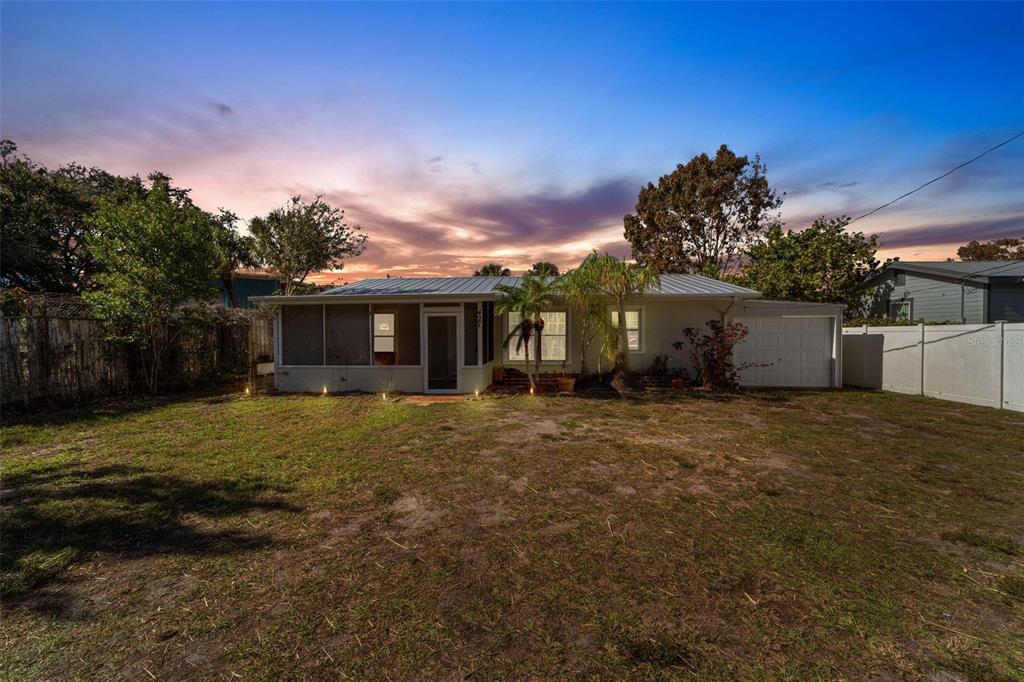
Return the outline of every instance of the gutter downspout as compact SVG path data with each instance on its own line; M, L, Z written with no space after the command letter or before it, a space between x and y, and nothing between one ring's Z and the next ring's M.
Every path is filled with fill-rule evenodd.
M739 297L734 295L731 302L725 309L721 311L720 318L723 325L725 324L725 318L730 309L739 301Z

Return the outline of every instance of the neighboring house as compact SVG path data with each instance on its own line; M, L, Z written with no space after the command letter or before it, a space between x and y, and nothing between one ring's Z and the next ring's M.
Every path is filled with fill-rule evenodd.
M523 355L501 344L515 321L494 313L498 284L517 285L518 277L368 279L310 296L260 297L257 303L275 307L275 371L278 390L295 392L400 390L405 392L470 393L490 386L496 366L523 368ZM671 367L690 368L687 350L674 350L672 343L683 339L683 328L703 327L709 319L744 322L752 332L735 351L737 363L756 363L742 374L744 385L827 387L840 386L842 305L761 301L759 292L696 275L662 275L660 286L630 304L626 321L633 368L646 369L658 355L669 355ZM557 305L545 313L541 372L578 372L579 324L566 307ZM591 344L587 361L591 370L597 368L600 342Z
M872 280L875 290L872 312L874 316L903 320L922 320L926 322L958 322L962 324L980 324L1003 320L1013 322L1024 321L1024 261L894 262L886 265Z
M254 307L249 298L272 295L280 290L280 280L271 274L258 270L235 270L234 275L234 288L241 308L249 308ZM231 301L222 281L218 279L213 282L218 291L217 301L226 307L231 307Z

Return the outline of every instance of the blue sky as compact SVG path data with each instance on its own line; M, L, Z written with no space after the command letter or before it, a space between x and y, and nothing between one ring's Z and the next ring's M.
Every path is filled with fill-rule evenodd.
M593 247L626 255L621 223L640 187L695 155L725 143L739 153L761 153L773 186L787 193L782 215L790 228L804 227L818 214L864 213L1024 128L1024 4L490 4L4 3L0 8L0 132L47 165L74 160L122 173L168 172L206 208L228 207L246 217L269 210L294 193L324 192L370 233L371 249L345 269L352 278L385 271L395 274L458 274L494 257L519 268L543 257L568 266ZM883 254L915 259L946 257L967 239L1024 234L1024 138L856 226L883 235Z

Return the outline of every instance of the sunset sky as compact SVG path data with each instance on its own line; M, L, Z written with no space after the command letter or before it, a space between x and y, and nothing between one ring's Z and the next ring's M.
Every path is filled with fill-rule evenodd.
M627 255L621 224L642 186L698 154L726 143L737 153L761 154L775 189L786 193L782 216L789 228L803 228L817 215L860 215L1024 129L1024 4L784 5L388 4L2 3L0 132L35 160L51 165L73 160L124 175L164 170L205 209L228 208L246 218L269 211L293 195L323 193L371 236L369 249L344 267L347 281L386 272L393 276L468 274L481 263L496 259L518 270L541 258L570 266L593 248ZM882 255L914 260L946 258L965 240L1024 235L1024 138L855 226L883 236Z

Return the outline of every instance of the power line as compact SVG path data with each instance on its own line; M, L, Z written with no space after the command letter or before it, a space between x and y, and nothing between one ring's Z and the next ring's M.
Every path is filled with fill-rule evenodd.
M1024 136L1024 131L1021 132L1006 140L990 148L973 158L955 167L939 176L928 181L914 189L850 221L850 224L886 208L906 197L911 195L928 186L950 175L956 171L974 162L999 148L1004 146L1023 136Z

